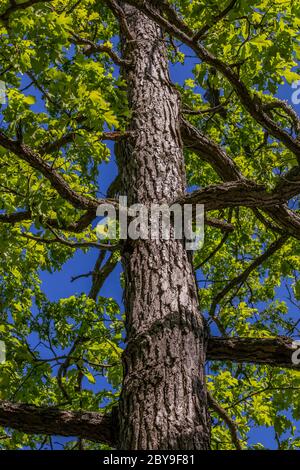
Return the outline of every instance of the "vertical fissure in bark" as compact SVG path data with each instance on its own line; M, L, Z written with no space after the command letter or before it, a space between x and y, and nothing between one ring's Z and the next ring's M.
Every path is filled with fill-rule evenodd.
M199 312L197 290L190 258L181 240L145 240L129 241L125 244L122 256L125 278L124 300L126 311L127 345L124 355L124 378L119 407L119 449L208 449L210 440L210 420L208 415L204 368L207 335L203 320ZM132 113L130 128L132 135L126 142L118 144L117 157L123 183L123 194L127 195L129 204L142 203L149 207L151 203L169 203L185 192L186 184L183 153L179 128L180 98L174 87L170 83L166 50L161 29L151 20L131 6L123 5L129 27L135 39L129 42L122 38L124 58L131 61L131 67L126 72L129 105Z

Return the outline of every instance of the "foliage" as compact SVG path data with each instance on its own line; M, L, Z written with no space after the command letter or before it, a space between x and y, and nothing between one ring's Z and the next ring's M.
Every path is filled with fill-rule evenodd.
M65 200L39 171L13 153L0 146L0 176L1 212L9 215L21 210L30 211L30 217L13 224L1 222L0 239L1 261L0 337L7 343L8 359L0 368L0 397L5 399L84 410L109 409L118 398L122 377L120 354L123 343L123 313L115 300L81 293L53 302L46 297L40 279L42 271L56 273L76 254L75 248L59 243L42 243L56 234L72 242L97 241L94 228L89 224L79 234L67 229L85 213ZM59 171L72 189L83 196L98 197L100 163L110 161L110 150L101 137L104 131L111 130L124 131L129 114L126 99L126 85L119 75L119 69L105 51L86 55L86 45L77 43L74 31L82 38L118 51L118 23L104 0L54 0L18 10L0 22L1 79L7 84L8 103L1 106L1 130L12 139L21 138L23 143L38 150L44 161ZM253 209L233 208L209 214L232 223L236 229L227 235L211 226L206 228L205 250L197 252L194 258L199 283L200 306L215 333L220 326L230 336L264 337L280 335L295 336L299 332L294 310L298 313L300 297L300 261L298 240L289 237L282 247L218 302L215 311L211 311L213 300L229 281L238 275L274 241L275 235ZM297 62L300 58L299 30L300 4L293 0L239 0L222 20L214 21L221 4L216 0L176 0L171 2L188 25L195 30L209 26L202 44L226 63L233 64L242 80L269 103L281 85L300 79ZM186 115L193 124L225 149L246 176L272 189L280 176L295 165L295 157L283 144L270 137L243 107L227 80L204 62L191 60L187 51L165 34L171 61L193 70L184 84L177 84L185 109L197 111L224 104L225 112ZM263 443L253 441L253 429L264 427L271 428L278 446L283 449L300 448L300 437L296 430L300 417L299 372L275 369L265 366L208 363L208 389L237 424L243 448L263 448ZM185 149L186 167L189 185L201 188L219 181L219 177L209 163L203 161L192 151ZM53 444L42 436L31 436L15 431L3 430L0 445L7 450L26 446L35 449ZM217 414L213 413L213 447L219 449L234 449L229 430ZM279 113L276 117L285 129L290 129L290 118ZM10 5L9 0L0 2L0 18ZM290 204L297 213L299 203L295 198ZM215 253L208 261L206 256L217 248ZM62 143L64 135L72 136ZM86 443L91 448L102 447Z

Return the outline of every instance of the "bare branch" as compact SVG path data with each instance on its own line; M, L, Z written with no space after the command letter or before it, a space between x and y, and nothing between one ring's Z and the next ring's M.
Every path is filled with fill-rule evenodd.
M89 293L89 297L95 300L98 296L99 292L108 276L110 275L118 263L118 258L112 253L104 265L102 267L102 264L104 257L102 253L100 253L95 265L94 269L92 273L92 285Z
M221 230L227 233L229 233L233 232L235 228L234 225L229 222L224 221L213 217L205 217L205 224L207 224L207 225Z
M207 354L207 359L214 361L228 361L240 363L251 363L291 369L300 370L300 364L294 364L292 360L293 353L297 350L297 346L293 345L293 341L291 338L280 336L273 338L256 338L218 337L214 336L209 339Z
M296 196L300 193L300 178L294 185L286 184L276 186L272 192L268 192L264 186L248 180L234 181L217 185L210 185L204 188L185 194L174 202L181 204L204 204L206 211L221 209L228 207L237 207L237 206L266 208L274 206L280 206L290 199Z
M226 181L239 180L243 179L243 176L235 163L221 147L210 139L199 130L187 121L182 118L181 121L181 135L185 146L189 149L199 154L201 158L211 164L221 179Z
M31 405L6 401L0 401L0 425L6 427L30 434L58 435L63 436L76 436L96 442L102 442L110 445L114 445L114 436L112 420L111 416L106 415L94 412L78 412L62 410L53 407L38 407Z
M229 416L225 409L214 399L210 392L207 393L209 407L215 411L226 424L227 425L231 435L232 441L235 446L237 450L242 450L242 448L238 435L238 429L236 424L233 419Z

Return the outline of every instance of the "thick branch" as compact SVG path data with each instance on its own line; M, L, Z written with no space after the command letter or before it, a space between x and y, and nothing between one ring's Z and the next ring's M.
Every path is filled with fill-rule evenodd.
M268 192L265 187L254 182L245 180L235 181L217 185L210 185L202 189L196 190L181 197L176 202L180 204L204 204L206 211L221 209L228 207L237 207L237 206L266 208L274 206L280 206L290 199L298 195L300 191L300 178L294 185L286 184L281 184L275 187L272 192Z
M226 181L230 181L244 179L239 169L235 163L222 148L199 130L187 121L182 118L181 121L181 134L185 147L200 155L201 158L211 164L221 179Z
M110 445L114 444L112 420L110 416L94 412L74 412L48 407L36 407L36 406L6 401L0 401L0 425L31 434L57 435L64 436L76 436L96 442L102 442Z
M244 178L236 164L222 148L200 132L200 131L187 121L181 119L181 132L184 143L186 147L192 150L199 155L201 159L208 162L214 169L220 178L225 182L238 181L243 181ZM266 207L262 208L265 213L269 215L279 227L274 231L281 232L280 227L284 229L288 234L300 240L300 217L297 213L290 210L284 205L275 205L272 207ZM293 186L298 184L300 172L299 167L295 167L286 174L282 176L278 184L277 190L285 192L285 187L289 192Z
M299 346L293 346L293 339L281 336L274 338L234 338L212 337L209 340L207 354L207 359L215 361L230 361L240 363L251 363L300 370L300 364L297 365L292 362L292 355Z
M48 3L52 1L53 0L29 0L22 3L16 3L16 1L11 1L11 6L7 8L5 12L0 15L0 20L6 21L8 20L10 15L15 12L19 10L22 10L30 7L38 3Z
M16 212L9 214L0 214L0 223L8 223L13 224L26 220L30 220L31 218L31 211L29 210L25 210L27 211L22 211Z
M272 218L274 222L275 222L286 231L284 232L288 234L295 238L300 239L300 215L297 213L289 209L285 204L281 206L276 206L268 208L263 208L264 212Z

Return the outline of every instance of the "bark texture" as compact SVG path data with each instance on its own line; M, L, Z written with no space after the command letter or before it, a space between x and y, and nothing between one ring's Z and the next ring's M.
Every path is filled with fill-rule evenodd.
M106 415L102 415L97 412L74 412L47 407L38 407L31 405L14 403L7 401L0 401L0 426L12 428L22 432L33 434L55 435L68 436L76 436L93 441L106 443L110 445L114 445L113 424L113 417Z
M204 373L205 352L207 343L206 329L198 309L197 290L191 263L183 242L176 240L128 240L125 244L122 257L125 274L125 289L124 300L126 309L127 345L124 355L124 380L119 410L120 430L118 448L126 449L208 449L210 444L210 421L207 411L207 397ZM123 191L128 197L128 204L142 203L148 206L152 203L169 203L185 193L186 182L179 121L180 103L179 96L169 80L168 63L161 28L133 7L124 5L127 21L134 40L128 41L123 37L124 59L132 62L130 69L126 71L129 105L133 113L129 130L132 136L124 143L118 144L118 160L123 183Z
M290 368L300 370L300 364L293 363L292 357L296 350L300 348L293 344L293 340L287 337L267 338L233 338L211 337L209 341L207 353L207 359L212 360L218 360L222 361L227 360L232 362L249 363L269 365L277 367ZM297 357L300 357L300 353Z

